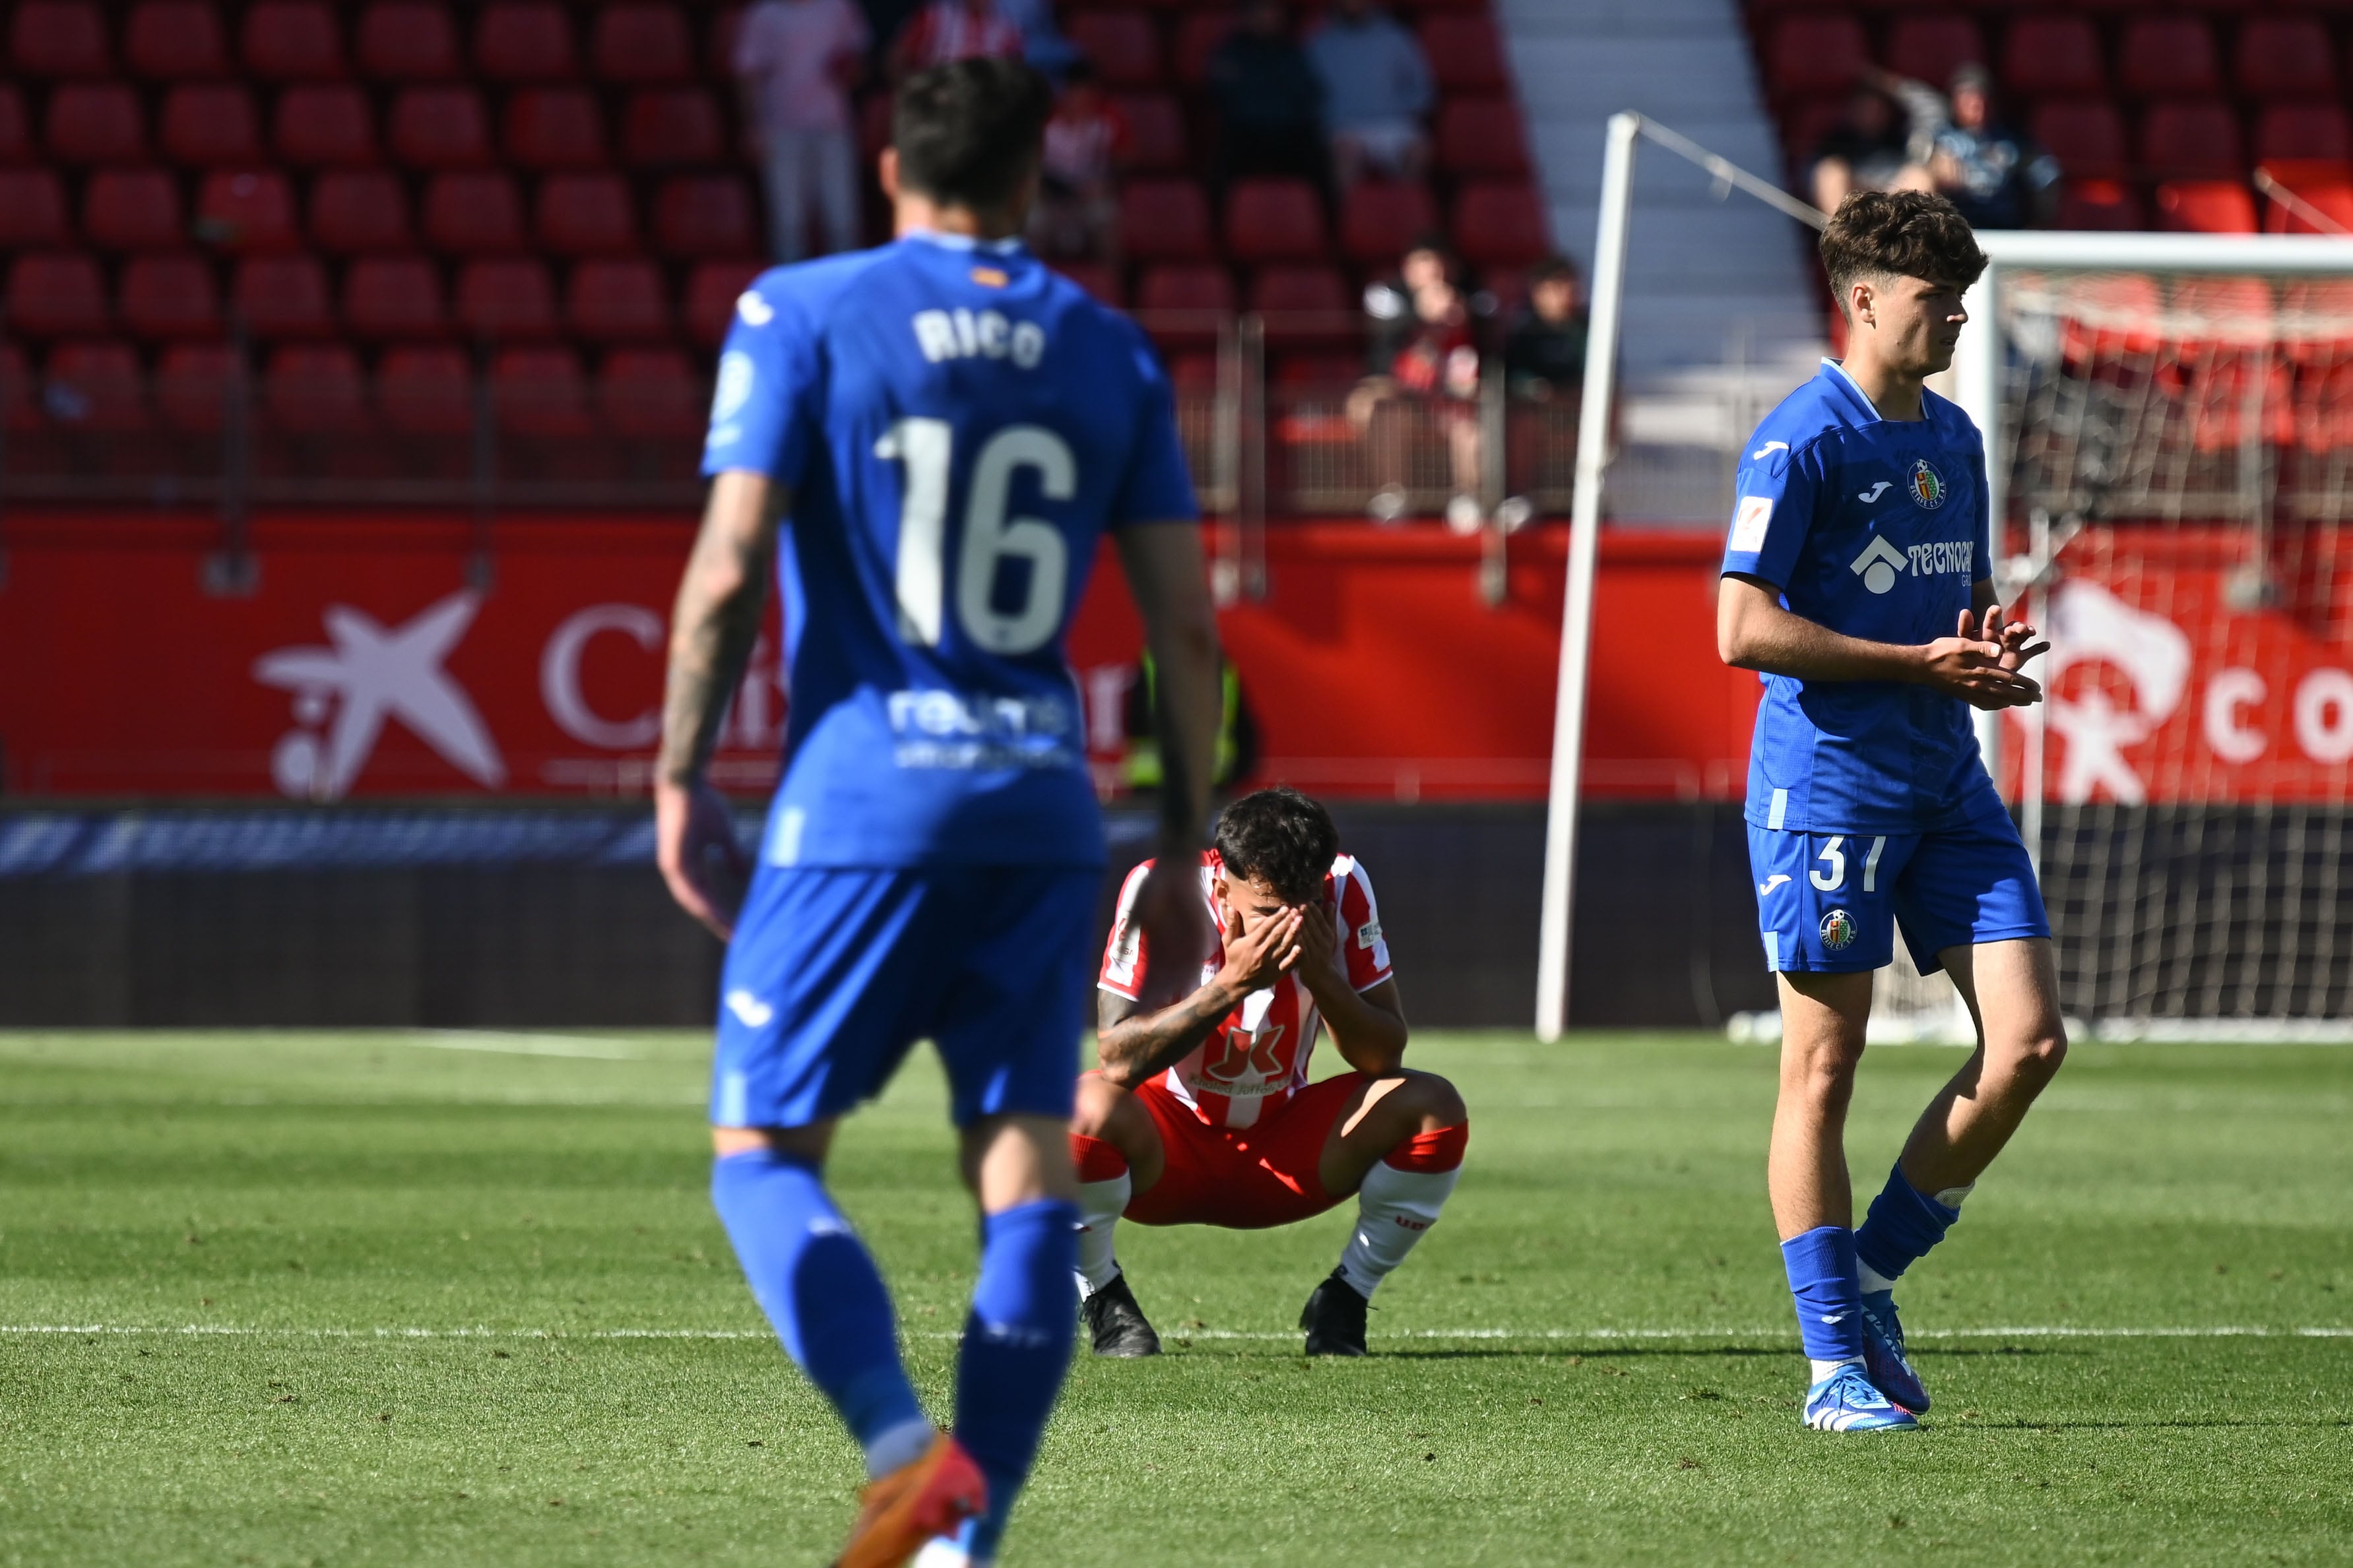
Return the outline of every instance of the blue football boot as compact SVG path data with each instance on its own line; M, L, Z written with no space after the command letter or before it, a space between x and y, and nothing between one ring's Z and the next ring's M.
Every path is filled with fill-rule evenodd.
M1805 1422L1811 1427L1827 1431L1874 1431L1912 1429L1918 1426L1914 1415L1894 1404L1868 1379L1861 1366L1849 1363L1810 1389L1804 1408Z
M1895 1405L1916 1415L1930 1409L1930 1398L1907 1356L1903 1329L1890 1291L1867 1292L1862 1296L1866 1371L1867 1378Z

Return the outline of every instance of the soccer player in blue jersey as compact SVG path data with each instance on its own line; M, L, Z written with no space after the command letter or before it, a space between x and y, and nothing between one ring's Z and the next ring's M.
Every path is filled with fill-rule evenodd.
M1907 1357L1891 1291L1905 1269L1942 1238L1968 1192L2060 1065L2065 1049L2047 918L2026 850L1980 759L1969 712L2032 703L2042 692L2021 668L2042 648L2028 626L2006 621L1994 589L1983 437L1959 408L1925 389L1924 378L1948 366L1966 317L1962 295L1987 264L1966 223L1945 198L1918 193L1854 193L1842 203L1820 241L1823 263L1850 329L1845 360L1831 362L1765 418L1746 449L1720 585L1718 646L1726 663L1763 672L1746 808L1764 945L1780 993L1784 1046L1768 1169L1771 1201L1812 1376L1805 1420L1829 1430L1906 1429L1930 1401ZM1899 925L1916 964L1949 974L1978 1024L1978 1048L1922 1115L1857 1230L1842 1128L1872 999L1872 972L1890 963Z
M1063 639L1102 537L1113 538L1145 625L1164 697L1164 848L1145 916L1174 952L1208 951L1195 878L1214 744L1219 661L1193 500L1163 374L1139 331L1031 258L1017 239L1037 182L1050 90L1018 61L963 60L902 86L881 177L896 207L894 244L764 274L741 299L722 358L704 463L711 496L675 609L657 795L659 864L676 899L731 943L723 971L712 1098L713 1200L754 1293L783 1342L862 1445L871 1485L839 1565L987 1564L1033 1460L1072 1350L1077 1188L1066 1142L1105 853ZM982 1209L980 1266L960 1355L952 1434L934 1428L902 1370L886 1289L821 1178L839 1118L881 1089L916 1039L934 1040L948 1076L965 1176ZM740 911L730 893L740 857L726 806L704 779L715 734L756 634L779 529L790 708L785 767Z

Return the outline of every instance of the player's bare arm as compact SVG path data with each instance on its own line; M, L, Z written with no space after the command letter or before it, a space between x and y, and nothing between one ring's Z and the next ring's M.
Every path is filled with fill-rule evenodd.
M737 900L747 870L726 805L704 776L722 721L758 636L779 523L788 499L784 489L756 472L729 471L714 477L703 518L674 606L655 792L658 865L676 901L723 941L731 937Z
M1301 912L1299 975L1313 997L1337 1051L1357 1072L1382 1078L1399 1071L1409 1032L1393 976L1360 992L1349 982L1342 954L1343 935L1326 909L1312 905Z
M1719 585L1718 642L1720 658L1730 666L1809 680L1905 682L1926 685L1986 710L2031 704L2042 699L2040 684L2019 671L2021 650L2007 641L1997 619L1987 635L1978 635L1973 616L1964 615L1956 636L1916 646L1880 643L1836 632L1782 606L1778 588L1749 574L1725 574ZM1986 612L1999 617L1998 604Z
M1107 991L1100 993L1098 1058L1103 1078L1121 1089L1134 1089L1187 1057L1249 994L1270 987L1300 962L1301 910L1281 909L1230 936L1225 947L1225 961L1211 980L1172 1005L1156 1009Z

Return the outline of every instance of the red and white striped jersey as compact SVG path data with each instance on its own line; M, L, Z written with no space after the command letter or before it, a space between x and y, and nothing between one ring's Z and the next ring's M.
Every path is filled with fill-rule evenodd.
M1273 986L1252 994L1223 1019L1202 1044L1163 1075L1164 1086L1211 1127L1248 1128L1285 1103L1307 1081L1310 1058L1322 1023L1312 995L1293 973ZM1361 865L1345 854L1336 858L1322 889L1324 906L1333 912L1345 973L1356 991L1366 991L1390 978L1393 972L1370 881ZM1134 1001L1142 994L1148 965L1145 937L1130 917L1150 860L1131 870L1123 886L1099 983L1101 988ZM1223 924L1209 888L1219 863L1214 850L1202 853L1200 887L1222 941ZM1223 962L1222 945L1203 964L1198 984L1207 984Z
M1025 38L1018 26L997 12L993 4L976 14L960 0L934 0L907 24L908 31L899 47L910 68L922 69L969 58L1022 58Z

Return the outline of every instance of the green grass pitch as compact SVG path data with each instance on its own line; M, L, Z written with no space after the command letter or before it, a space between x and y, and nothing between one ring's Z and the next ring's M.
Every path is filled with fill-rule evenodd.
M2353 1562L2353 1049L2082 1047L1944 1247L1906 1283L1905 1305L1937 1408L1917 1435L1831 1436L1798 1426L1801 1369L1760 1184L1772 1054L1696 1037L1589 1036L1554 1050L1513 1035L1427 1035L1412 1055L1461 1082L1474 1113L1469 1166L1446 1220L1380 1294L1371 1361L1306 1363L1290 1324L1336 1255L1348 1210L1277 1233L1125 1230L1122 1255L1172 1352L1155 1363L1078 1363L1005 1553L1008 1565L1810 1563L1875 1554L1952 1563ZM839 1542L859 1478L852 1449L764 1331L704 1197L701 1039L681 1036L0 1035L0 1564L816 1564ZM928 1053L842 1138L837 1184L902 1302L911 1365L935 1408L944 1402L974 1247ZM1863 1066L1852 1143L1871 1184L1955 1052L1878 1049Z

